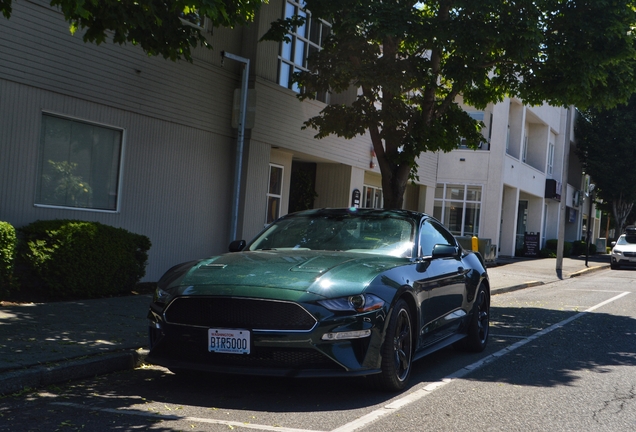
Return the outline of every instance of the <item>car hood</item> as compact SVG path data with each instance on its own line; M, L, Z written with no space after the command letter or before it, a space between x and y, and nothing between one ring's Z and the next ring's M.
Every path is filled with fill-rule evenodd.
M253 295L264 296L267 291L289 290L296 292L305 292L325 297L345 296L360 293L380 273L397 266L409 263L409 259L360 253L321 251L274 250L270 251L251 251L226 254L197 262L193 265L176 271L183 272L182 277L172 278L173 294L196 295ZM271 297L279 297L271 292Z
M618 245L618 244L613 247L613 250L623 251L636 252L636 244L635 244L629 243L631 244L624 244Z

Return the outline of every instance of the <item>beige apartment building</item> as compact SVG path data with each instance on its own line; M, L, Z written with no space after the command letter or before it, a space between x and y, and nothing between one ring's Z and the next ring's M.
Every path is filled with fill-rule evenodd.
M226 251L235 228L237 237L249 239L273 219L293 209L296 193L310 182L317 194L312 207L350 207L357 192L363 207L382 207L381 180L368 137L345 140L334 136L316 141L313 130L302 130L302 123L329 103L345 102L356 95L322 95L321 100L300 102L289 79L291 72L304 67L308 52L319 48L329 29L328 23L312 19L292 36L291 43L258 42L271 21L297 11L300 4L290 0L272 0L262 8L254 24L237 30L215 29L208 34L214 50L196 49L193 64L148 57L135 45L85 44L79 34L71 35L61 13L42 0L15 1L13 15L0 26L0 219L19 227L39 219L75 219L97 221L149 236L152 242L146 280L156 280L170 265ZM527 107L513 98L480 112L465 108L484 122L485 143L480 150L459 149L446 154L429 153L419 159L419 183L408 186L404 207L436 215L458 235L476 235L490 239L500 255L513 255L524 231L539 231L543 240L555 237L559 202L544 192L555 180L560 186L568 110L551 107ZM580 238L582 171L572 156L567 186L559 189L568 206L567 239ZM249 59L247 119L238 172L236 119L245 61Z

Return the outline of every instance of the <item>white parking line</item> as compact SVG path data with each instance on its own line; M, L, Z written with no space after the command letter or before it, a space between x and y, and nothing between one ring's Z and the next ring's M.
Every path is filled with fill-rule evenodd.
M423 388L415 391L338 428L329 432L352 432L360 429L421 399L436 390L490 363L536 339L564 326L573 321L631 293L623 292L618 295L595 305L575 315L542 330L459 370L436 382L430 383ZM113 413L120 415L124 414L150 417L162 420L181 420L193 423L202 423L226 425L230 427L236 427L266 431L289 432L323 432L316 430L290 428L212 419L170 415L164 415L147 412L124 409L114 409L93 407L81 404L62 402L52 402L52 404L76 408Z
M455 372L437 382L429 384L423 389L414 392L362 417L331 431L332 432L353 432L373 422L386 415L393 413L411 403L415 402L441 387L478 369L492 362L534 340L566 325L567 324L603 306L630 294L630 292L622 292L622 293L605 301L593 306L586 310L538 332L482 359Z

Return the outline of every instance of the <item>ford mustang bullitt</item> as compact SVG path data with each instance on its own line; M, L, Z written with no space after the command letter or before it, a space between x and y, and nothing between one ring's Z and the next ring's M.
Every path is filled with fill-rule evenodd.
M450 232L436 218L412 211L345 208L309 210L283 216L267 227L249 243L242 240L232 242L228 253L174 266L161 277L149 311L150 350L147 360L177 373L206 372L298 377L347 376L367 375L380 388L396 392L407 387L413 361L451 344L467 351L484 351L489 335L490 291L487 269L479 253L464 250Z

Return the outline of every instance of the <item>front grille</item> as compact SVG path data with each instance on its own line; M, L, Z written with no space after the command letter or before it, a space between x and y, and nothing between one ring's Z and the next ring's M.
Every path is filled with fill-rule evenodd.
M626 257L636 257L636 252L625 252L622 254Z
M267 330L298 331L307 331L312 329L316 322L315 318L296 303L268 300L220 297L184 297L175 299L166 309L165 318L168 323L216 328L237 328Z

